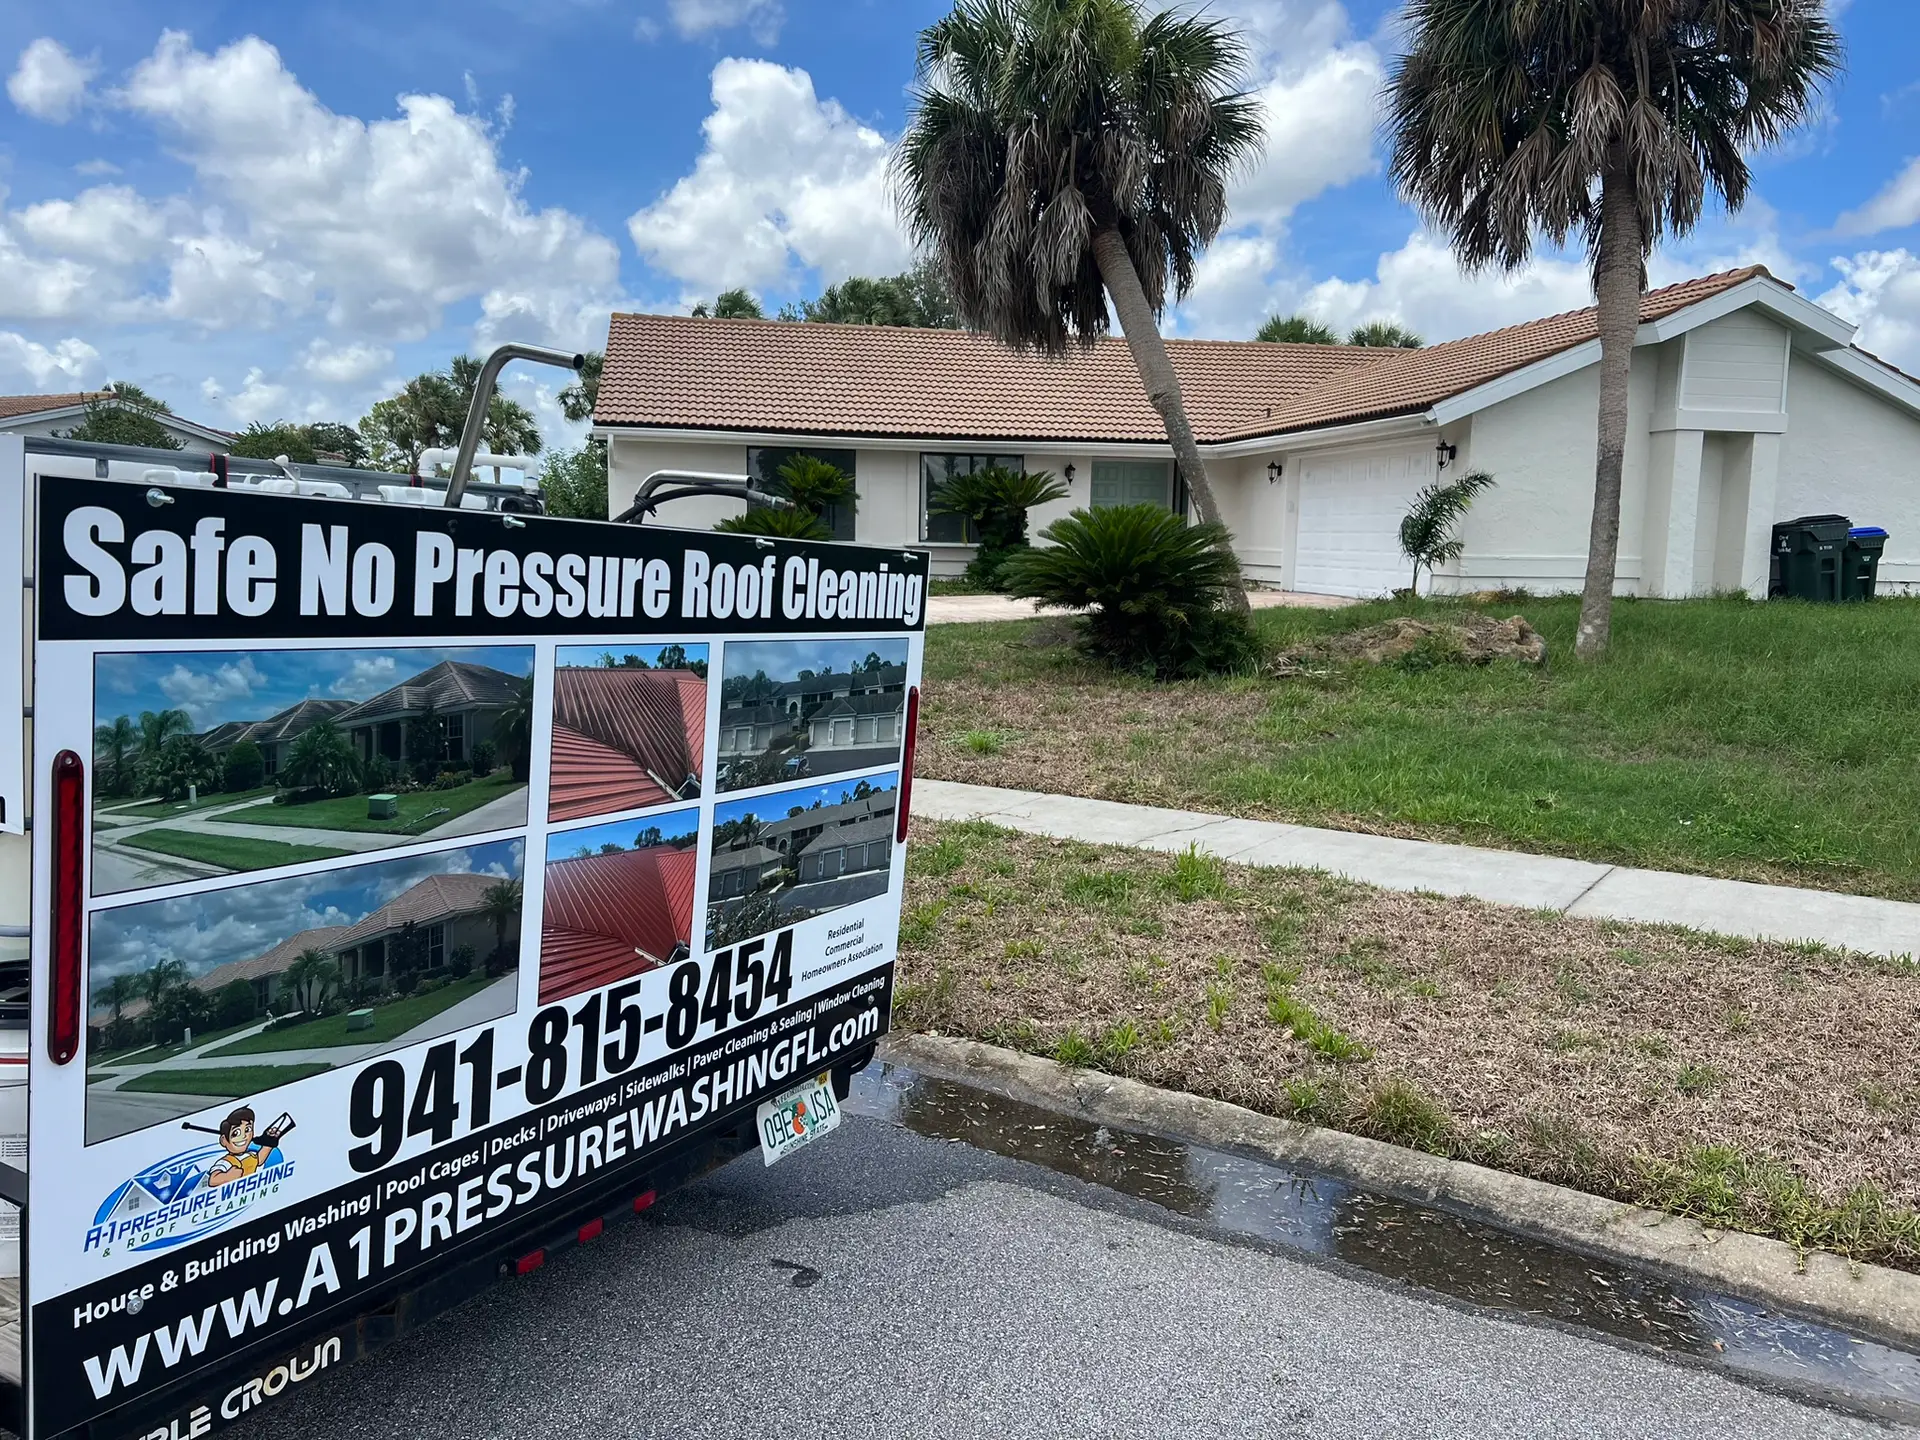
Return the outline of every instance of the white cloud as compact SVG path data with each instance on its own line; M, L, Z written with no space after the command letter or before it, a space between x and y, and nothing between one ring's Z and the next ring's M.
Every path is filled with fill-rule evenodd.
M890 274L909 263L910 249L897 228L885 190L886 139L855 119L834 100L819 100L808 72L755 60L726 59L712 71L713 112L702 125L706 143L692 173L629 219L629 232L643 259L696 292L707 293L732 286L769 287L788 279L796 266L816 269L827 284L853 274Z
M1843 235L1871 235L1920 223L1920 157L1916 157L1873 198L1865 205L1842 215L1836 223L1836 230Z
M357 699L362 699L377 695L395 683L398 677L397 661L392 655L368 656L358 657L329 687L332 694Z
M50 347L11 331L0 331L0 383L10 387L19 384L17 377L25 377L30 394L52 389L65 390L84 387L100 374L100 355L93 346L75 337L60 340Z
M1385 76L1380 58L1370 45L1358 44L1328 50L1303 65L1284 64L1257 92L1266 112L1267 146L1262 162L1231 192L1235 222L1270 227L1282 225L1300 203L1379 169L1373 150L1377 98Z
M394 352L387 347L361 343L335 345L323 340L315 340L306 348L301 361L302 369L315 380L328 385L352 385L369 379L392 362Z
M18 109L29 116L52 123L62 123L74 117L85 98L87 85L99 69L96 60L76 58L52 37L35 38L23 51L7 83L7 94Z
M194 667L178 664L158 681L158 687L169 700L192 715L196 725L204 728L227 716L220 714L222 708L251 699L257 689L268 683L268 677L255 666L250 655L213 667Z
M769 46L776 43L785 18L782 0L670 0L668 11L676 31L684 38L696 38L703 35L744 26L758 43Z
M1920 371L1920 256L1902 248L1886 251L1872 251L1832 259L1832 266L1843 276L1840 283L1818 298L1818 303L1861 327L1856 344L1909 371Z
M152 205L128 186L91 187L72 199L48 200L18 212L17 223L21 232L37 246L56 254L116 264L130 263L151 256L165 246L168 226L162 209Z
M76 174L90 178L114 176L122 173L120 166L103 158L97 158L77 164L74 168Z

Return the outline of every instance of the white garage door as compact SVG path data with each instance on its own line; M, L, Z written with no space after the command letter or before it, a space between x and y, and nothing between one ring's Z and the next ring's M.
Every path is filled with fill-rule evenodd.
M1348 596L1379 596L1409 585L1412 569L1399 551L1398 529L1416 491L1433 476L1435 459L1432 446L1398 446L1303 458L1300 484L1294 590Z

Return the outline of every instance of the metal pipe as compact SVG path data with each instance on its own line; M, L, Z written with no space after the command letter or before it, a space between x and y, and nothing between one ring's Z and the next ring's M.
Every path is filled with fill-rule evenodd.
M473 458L478 451L499 373L510 360L521 359L580 372L585 366L585 356L545 347L510 342L499 346L487 357L479 374L453 466L445 506L458 509L469 481Z

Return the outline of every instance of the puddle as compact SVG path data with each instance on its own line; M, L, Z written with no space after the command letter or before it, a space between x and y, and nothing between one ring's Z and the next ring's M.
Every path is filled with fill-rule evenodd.
M1853 1410L1909 1421L1920 1420L1920 1357L1823 1326L1511 1233L1490 1224L1367 1191L1342 1180L1097 1124L893 1065L878 1062L858 1077L848 1108L923 1134L1036 1164L1155 1204L1219 1230L1346 1262L1367 1271L1494 1311L1552 1320L1647 1344Z

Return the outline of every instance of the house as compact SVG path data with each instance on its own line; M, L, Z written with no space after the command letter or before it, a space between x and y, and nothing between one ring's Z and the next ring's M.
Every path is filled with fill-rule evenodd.
M847 875L887 870L891 864L894 829L893 815L871 815L822 832L800 853L798 871L800 886L835 880Z
M1463 554L1430 581L1442 593L1509 587L1568 592L1583 585L1597 443L1597 315L1591 308L1416 350L1169 340L1208 471L1248 578L1300 591L1367 596L1408 584L1397 529L1417 490L1437 477L1484 469L1496 478L1462 524ZM958 573L972 553L959 520L932 513L927 501L945 477L998 463L1054 472L1069 496L1032 514L1035 532L1071 509L1142 502L1185 509L1162 428L1120 338L1057 361L1018 353L968 332L620 314L612 318L594 430L610 444L610 506L622 510L646 476L663 469L767 475L797 449L825 457L855 476L857 513L834 518L839 538L930 549L936 574ZM1852 345L1855 328L1756 266L1669 286L1645 296L1633 365L1617 587L1623 595L1684 596L1731 589L1766 594L1772 525L1800 514L1840 512L1891 531L1882 584L1920 589L1920 382ZM741 503L701 498L663 511L666 524L708 527Z
M334 716L334 723L349 735L362 761L378 756L395 761L406 758L406 723L432 709L443 725L448 759L455 761L469 760L475 743L492 738L499 714L520 699L526 679L470 662L446 660Z
M760 703L722 707L719 723L719 757L724 763L767 754L778 743L784 743L798 728L797 718L777 699Z
M0 396L0 432L39 437L62 436L85 421L87 404L108 397L106 391L55 394ZM230 453L234 437L230 433L197 424L168 412L152 412L155 420L187 451L221 456Z
M309 949L327 952L338 962L344 984L363 982L382 987L389 981L393 942L411 925L424 942L425 972L442 970L459 947L470 946L479 958L493 951L497 937L493 922L485 915L485 894L500 880L486 874L442 874L427 877L351 926L319 927L293 935L258 956L216 967L191 983L211 995L238 979L253 983L258 1008L276 1007L282 995L281 978L296 958Z
M223 761L230 750L243 740L252 741L262 752L265 779L273 781L287 762L294 741L320 720L334 720L353 707L354 702L346 700L305 699L263 721L229 721L213 728L199 737L205 747Z
M897 811L897 790L887 789L837 804L808 809L765 824L760 833L760 841L787 856L804 881L821 878L820 874L809 876L805 861L816 849L868 844L879 831L867 832L878 824L889 837L887 849L875 858L877 865L856 864L845 868L857 869L877 868L890 861L892 832Z
M545 870L539 989L540 1004L602 987L686 957L690 944L697 851L664 845L550 862Z
M783 851L763 843L751 843L740 847L715 852L710 870L709 887L709 902L739 898L776 884L787 866Z
M698 796L703 769L707 699L705 678L687 670L563 667L556 669L550 815L555 822L656 805Z
M821 774L880 765L898 757L905 696L895 693L870 693L833 700L815 711L807 720L808 754L814 774Z

